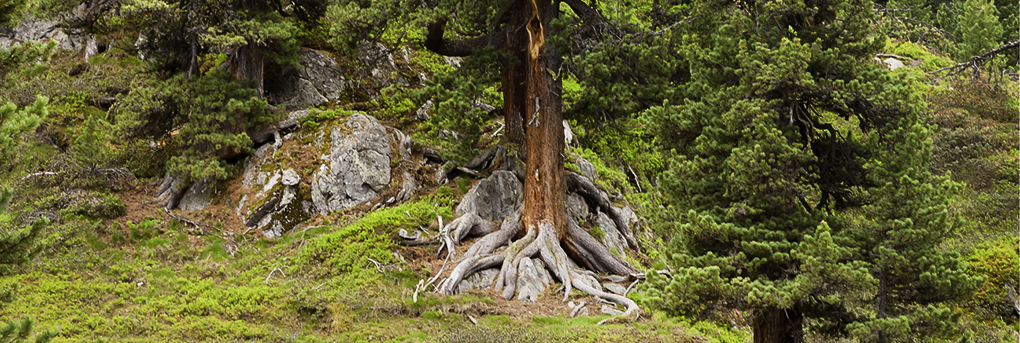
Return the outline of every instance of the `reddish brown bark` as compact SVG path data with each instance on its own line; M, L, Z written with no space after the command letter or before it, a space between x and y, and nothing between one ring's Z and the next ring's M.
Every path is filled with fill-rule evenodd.
M527 231L535 230L540 221L551 221L561 241L566 232L565 195L565 183L563 177L563 156L564 142L562 120L562 100L560 96L561 81L548 71L558 70L562 60L555 48L544 43L549 33L550 23L555 14L551 1L547 0L520 0L511 16L510 28L525 26L524 30L514 30L511 49L522 62L508 69L504 77L504 96L510 108L507 112L508 130L516 130L516 120L520 120L524 132L525 158L524 204L521 221ZM507 132L512 142L515 133Z
M800 313L794 309L783 309L771 307L763 310L759 313L755 315L752 321L753 339L753 343L799 343L803 342L802 325L802 317Z

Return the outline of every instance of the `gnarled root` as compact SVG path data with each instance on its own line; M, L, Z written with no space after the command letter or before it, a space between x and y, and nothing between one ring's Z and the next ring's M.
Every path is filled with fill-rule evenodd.
M451 233L454 243L459 245L463 239L469 235L474 236L482 236L490 233L496 230L496 226L491 222L482 218L474 213L467 213L451 222L446 230Z
M619 279L627 279L641 276L634 268L609 251L593 237L574 223L569 221L569 232L561 242L551 221L545 220L539 222L537 226L529 224L525 235L511 244L505 251L492 253L498 248L508 244L510 239L521 229L519 212L504 221L499 230L490 232L476 242L464 255L448 277L437 285L437 292L445 294L454 294L459 292L458 284L467 276L479 271L497 266L502 266L494 282L494 289L507 299L512 299L517 290L518 269L521 259L538 255L552 273L563 285L565 302L574 288L603 299L626 306L625 317L632 314L639 308L635 302L623 296L602 291L598 285L589 284L586 273L596 272L620 275ZM576 270L571 263L571 258L564 246L591 271ZM475 228L460 228L452 231L476 232ZM463 223L471 223L477 220L469 217L464 219ZM454 233L454 237L464 237ZM462 227L452 223L453 227Z
M464 255L459 263L451 272L450 276L439 284L436 291L443 294L456 294L459 290L457 286L467 276L478 271L497 266L502 264L505 256L501 254L491 254L497 249L507 244L520 228L519 212L504 221L499 230L487 234L472 245Z
M568 227L569 233L563 242L570 254L575 258L585 267L593 272L625 276L638 273L638 271L633 268L619 257L612 253L589 233L581 228L574 221L568 221Z
M579 282L574 285L577 289L595 296L618 304L623 305L627 308L622 316L629 316L634 313L639 309L637 304L632 300L623 296L605 292L595 288L584 282ZM571 270L571 277L578 278L584 278L583 274L575 270Z
M590 180L586 177L576 173L567 171L564 174L568 189L572 190L595 204L614 221L617 228L625 238L630 248L636 250L640 250L640 246L629 227L628 218L624 218L620 211L612 206L609 199L608 194L601 190Z

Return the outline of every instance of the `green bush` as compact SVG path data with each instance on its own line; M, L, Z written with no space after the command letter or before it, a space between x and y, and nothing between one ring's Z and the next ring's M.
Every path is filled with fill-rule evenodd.
M986 278L984 285L980 288L972 299L979 306L994 313L1009 310L1015 300L1011 300L1007 289L1012 288L1014 294L1020 293L1020 257L1017 252L1020 251L1020 241L1015 237L1005 237L976 250L966 258L969 263L968 273L975 276L982 276Z
M220 158L239 155L252 149L252 142L245 132L247 128L258 127L271 121L276 117L264 99L258 99L255 90L243 84L225 71L213 71L207 75L189 78L183 73L163 82L158 82L150 86L133 89L118 109L118 121L124 123L119 130L133 133L137 137L149 137L154 139L168 141L177 148L167 162L167 168L183 179L190 181L209 178L223 179L228 176L227 163Z

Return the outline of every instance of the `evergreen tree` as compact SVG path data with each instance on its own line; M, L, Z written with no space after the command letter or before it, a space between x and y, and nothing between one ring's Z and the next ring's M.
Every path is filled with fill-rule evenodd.
M132 91L125 100L125 105L118 109L118 118L128 130L127 134L165 138L165 143L174 147L175 153L169 160L167 167L172 174L187 181L194 181L202 179L225 179L228 175L225 159L250 151L252 143L244 130L254 127L261 127L276 117L264 99L259 99L254 88L249 87L226 71L213 71L206 75L190 78L183 73L165 81L157 82L151 87L141 87Z
M572 74L603 94L588 93L573 113L579 116L597 115L599 119L583 118L586 122L606 122L660 102L662 97L672 93L667 85L644 85L647 80L669 80L673 69L655 61L659 54L669 55L667 50L629 51L631 59L622 64L616 58L628 55L612 51L613 43L630 50L660 43L650 36L629 35L648 28L637 24L628 33L626 25L611 23L599 13L600 5L595 1L503 0L472 2L457 0L407 4L403 1L341 1L327 9L327 17L338 46L350 48L364 39L389 38L391 45L406 42L417 44L439 55L464 57L465 64L498 71L498 88L502 97L501 115L505 122L502 168L513 170L523 182L524 203L518 224L491 234L492 239L480 239L445 282L441 292L455 292L461 278L496 260L501 261L503 269L495 284L506 298L515 293L516 261L538 254L546 261L553 274L563 282L568 295L573 287L601 296L606 293L571 282L579 275L565 264L571 258L580 265L594 271L623 275L637 272L630 264L612 254L586 231L569 222L564 209L567 187L580 187L581 179L564 172L563 79ZM469 101L451 105L451 99L437 99L435 113L440 113L451 122L479 122L457 109L469 107ZM447 87L474 93L488 85L478 82L450 82ZM661 31L677 13L659 9L653 16L664 19L653 26ZM637 241L627 228L625 220L618 220L630 248L638 249ZM523 237L504 252L494 253L495 249L512 237ZM601 77L622 75L609 70L626 70L620 84L612 84ZM437 84L451 79L440 76L428 88L446 91ZM613 297L614 301L627 304L630 310L637 305L624 297ZM604 69L581 73L575 68L588 66ZM463 216L450 225L470 223L470 216ZM596 60L609 61L624 67L612 68ZM612 211L607 196L602 203L603 210ZM591 60L585 61L584 52L594 52ZM590 195L599 191L592 185Z
M966 61L987 51L999 46L999 40L1003 33L996 8L992 0L964 0L956 2L959 15L957 20L956 35L958 42L957 60Z
M7 161L3 164L9 164L18 145L22 134L34 130L47 114L47 98L39 96L30 107L19 110L15 104L8 102L0 106L0 160ZM38 234L50 221L44 217L36 220L24 229L13 229L0 226L0 276L8 275L17 266L28 262L41 248L37 241ZM34 320L27 318L20 322L12 320L0 328L0 342L22 342L29 338ZM12 190L7 184L0 184L0 214L4 213L12 198ZM0 288L0 306L13 296L14 290L7 288ZM54 335L51 331L47 331L37 335L35 342L40 343L49 342ZM0 77L6 76L0 68Z
M13 26L18 24L24 12L24 0L0 0L0 26Z
M801 342L807 319L826 334L848 335L848 325L864 320L859 311L883 283L895 283L906 292L927 292L929 302L956 297L958 292L922 288L928 284L890 279L875 272L899 273L879 264L868 248L899 249L898 242L939 241L945 229L928 212L947 201L933 193L930 204L879 217L874 212L869 219L884 225L898 221L922 221L914 235L884 235L849 224L841 214L874 201L871 196L922 196L920 190L891 194L890 176L904 183L902 176L880 168L877 163L896 164L905 171L925 168L922 159L893 162L890 150L912 147L903 154L922 154L930 151L924 128L918 124L917 99L907 81L890 77L887 70L871 62L885 39L872 31L873 5L871 1L746 1L728 5L712 1L696 2L700 16L685 33L684 57L689 61L691 80L682 87L686 101L647 110L644 117L671 158L660 180L670 200L657 229L669 239L675 269L671 281L652 275L651 302L668 310L691 313L728 305L752 309L751 323L755 342ZM911 266L925 271L924 280L945 280L964 293L968 287L960 277L961 266L949 255ZM881 318L902 314L890 308L916 307L916 300L889 295ZM920 189L931 188L928 175L909 174ZM937 254L931 244L905 255ZM941 309L911 313L943 317ZM921 199L907 198L889 201L912 202Z
M860 258L868 263L868 269L878 284L872 296L863 298L870 306L868 314L848 326L848 330L862 341L879 342L904 341L911 337L948 338L954 336L960 313L953 310L944 302L967 299L980 285L980 280L967 274L958 253L942 251L937 247L963 223L949 212L948 205L952 193L960 186L950 181L948 177L935 178L927 167L931 156L930 129L923 126L914 116L918 111L908 111L908 117L898 119L900 124L878 133L873 139L884 146L865 167L869 172L869 178L876 187L868 191L869 203L861 208L863 220L850 226L848 234L857 239L853 244L859 248ZM921 99L914 99L907 107Z
M263 81L266 62L281 64L297 64L297 41L298 27L282 17L283 2L277 1L232 0L165 1L127 0L118 8L127 20L128 29L138 30L142 39L140 47L147 59L151 60L155 69L171 74L182 72L191 77L219 65L202 65L216 60L219 54L228 56L227 65L232 74L239 79L250 81L258 96L263 97ZM110 21L118 24L124 21ZM109 16L116 15L110 10Z
M10 321L5 325L0 327L0 342L5 343L27 343L34 324L34 320L27 318L19 322L15 320ZM46 331L41 334L37 335L34 341L36 343L45 343L50 341L56 335L50 331Z

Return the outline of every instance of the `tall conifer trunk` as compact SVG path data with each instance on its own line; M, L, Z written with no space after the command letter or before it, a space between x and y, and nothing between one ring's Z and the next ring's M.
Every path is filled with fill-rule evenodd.
M555 13L550 0L520 0L512 11L508 29L511 33L504 51L518 58L518 64L504 66L503 81L505 120L508 126L507 133L510 143L515 145L523 144L525 160L524 185L524 207L522 211L522 225L528 231L537 229L540 222L549 221L556 230L558 239L566 232L565 211L565 183L563 177L563 156L564 142L562 118L561 80L549 72L558 70L563 61L554 47L543 43L550 33L550 23Z

